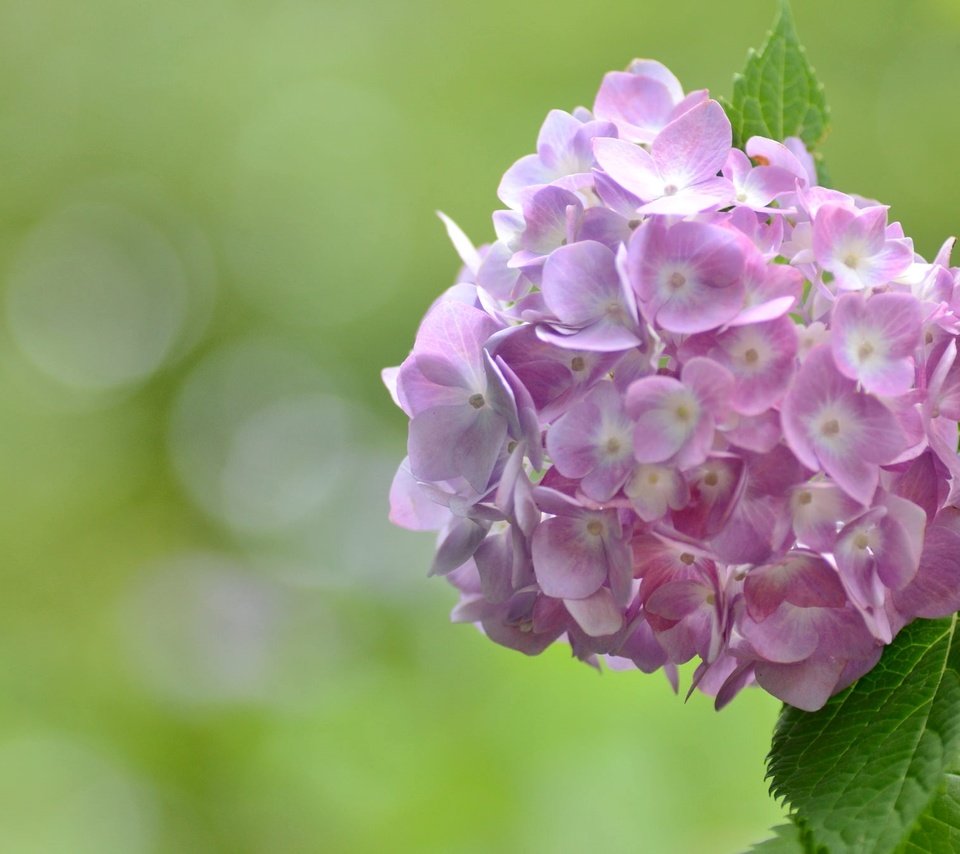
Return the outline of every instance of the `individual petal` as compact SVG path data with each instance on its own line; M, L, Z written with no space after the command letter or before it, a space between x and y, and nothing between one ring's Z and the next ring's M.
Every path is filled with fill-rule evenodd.
M520 210L531 188L538 188L551 182L556 176L555 170L547 166L537 154L530 154L521 158L508 168L500 182L497 192L498 197L507 205L514 210Z
M484 343L501 327L484 312L458 301L443 300L435 303L422 322L417 333L414 350L418 365L423 360L445 361L463 376L463 386L483 386L482 350Z
M895 592L893 598L894 605L907 621L920 617L931 619L948 616L960 610L960 531L945 524L934 524L927 529L918 571L911 582L902 590Z
M570 230L571 218L575 223L582 213L583 206L578 197L572 193L559 187L547 186L534 193L523 209L525 226L518 238L517 244L520 249L525 250L533 257L546 255L571 240Z
M824 613L822 609L797 607L787 603L783 603L761 621L743 620L739 630L765 661L786 664L803 661L812 655L819 645Z
M450 509L433 500L432 493L422 488L420 482L412 475L408 458L404 458L396 473L389 492L390 511L389 516L390 521L399 526L415 531L438 530L450 519Z
M637 211L642 214L653 214L687 216L713 209L725 207L732 202L734 195L734 188L731 182L724 178L713 178L684 187L677 188L672 184L665 185L662 196L640 206Z
M707 100L695 106L672 121L658 135L651 147L652 158L668 187L663 195L670 195L669 186L674 186L675 190L715 178L724 165L732 144L732 128L725 112L717 101Z
M609 522L602 514L585 514L578 516L558 516L542 521L534 533L532 541L532 554L535 574L539 585L547 596L565 599L583 599L594 593L600 588L607 576L607 567L604 538Z
M646 75L626 72L609 72L604 77L596 97L593 111L596 118L613 122L617 127L622 137L633 142L650 143L668 121L675 105L675 99L669 88L662 81Z
M634 320L628 316L629 307L623 305L619 275L616 267L614 253L607 247L595 241L582 241L561 247L549 256L543 269L542 291L547 307L563 324L574 327L583 327L612 313L626 325Z
M444 575L459 567L472 557L485 538L489 529L489 525L482 524L468 518L454 519L439 544L429 575Z
M447 232L448 236L467 270L476 278L481 262L480 255L469 239L459 226L449 217L441 211L436 212L443 223Z
M781 664L758 662L755 666L754 674L758 684L775 697L789 704L805 711L816 711L824 706L834 691L846 664L845 660L831 659L809 659L795 664Z
M649 200L663 196L665 183L650 154L635 144L619 139L596 138L593 144L594 155L598 164L608 176L622 188L642 200Z
M479 409L470 404L459 406L441 406L426 410L415 416L410 425L408 447L411 469L416 478L428 481L440 481L462 476L479 492L486 489L507 435L507 421L482 402Z
M588 597L580 599L567 599L563 602L573 618L584 632L593 637L607 636L619 632L623 625L623 615L608 588L602 587Z

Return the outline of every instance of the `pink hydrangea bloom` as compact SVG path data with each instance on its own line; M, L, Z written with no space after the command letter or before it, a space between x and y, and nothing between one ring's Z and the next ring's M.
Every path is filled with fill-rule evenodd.
M448 217L443 220L464 265L453 286L426 313L410 355L383 378L410 421L408 453L390 489L391 521L413 530L438 532L432 573L445 576L461 593L452 618L476 624L493 642L533 655L562 641L584 662L665 674L677 688L677 665L696 659L694 686L725 704L751 683L803 709L815 709L871 668L899 630L916 617L938 617L960 610L960 360L960 271L950 266L951 241L929 262L919 257L885 206L818 185L814 161L799 140L748 139L743 152L732 147L730 122L704 90L686 94L672 73L655 61L641 60L604 78L592 109L549 113L532 153L509 168L499 188L507 210L494 213L495 242L477 249Z

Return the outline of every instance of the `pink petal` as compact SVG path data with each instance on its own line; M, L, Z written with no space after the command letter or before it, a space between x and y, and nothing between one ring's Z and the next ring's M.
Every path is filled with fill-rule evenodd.
M623 616L620 609L616 604L609 589L602 587L593 594L583 599L567 599L563 602L571 615L586 634L595 637L611 635L617 633L623 627Z
M732 144L732 132L730 123L723 108L716 101L708 100L695 106L669 123L653 142L651 149L652 158L666 183L679 189L716 177L725 163Z

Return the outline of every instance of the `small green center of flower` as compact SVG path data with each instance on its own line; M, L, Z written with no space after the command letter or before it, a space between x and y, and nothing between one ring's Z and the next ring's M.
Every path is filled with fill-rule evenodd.
M675 290L682 288L686 283L686 278L681 272L673 272L668 279L669 286Z
M571 369L575 372L582 372L585 368L585 359L581 356L575 356L571 361L570 365Z
M747 364L753 364L757 362L759 358L759 355L756 349L750 348L745 351L744 355L744 359Z
M869 545L869 538L867 534L863 532L858 532L854 539L854 543L857 548L861 550L867 549Z
M803 490L805 491L800 492L797 500L800 505L808 505L813 502L812 495L809 491Z
M659 474L656 472L652 472L648 475L647 480L650 485L656 485L659 481Z
M843 260L844 265L851 269L854 269L858 266L860 258L854 253L849 253Z
M483 395L478 393L472 395L469 399L469 403L473 408L478 409L482 408L485 404L485 399Z
M605 444L605 449L607 453L612 455L620 452L622 446L620 440L615 437L610 437Z
M602 522L596 519L592 519L587 523L586 528L588 533L594 536L599 536L603 531L603 526Z
M684 404L681 404L676 407L675 412L677 419L684 422L689 421L691 417L691 413L688 407Z
M864 342L858 349L858 357L861 361L865 360L874 353L874 346L868 342Z
M717 473L713 471L709 471L703 479L704 484L711 487L716 486L719 482L719 477Z

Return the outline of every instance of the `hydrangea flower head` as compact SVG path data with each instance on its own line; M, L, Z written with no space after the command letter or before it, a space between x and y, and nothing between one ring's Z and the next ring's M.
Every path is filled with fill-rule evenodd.
M446 216L444 221L464 264L455 284L429 308L405 362L384 372L385 382L410 421L408 451L391 488L391 520L410 529L438 531L433 573L445 575L461 594L452 618L476 624L493 642L533 655L562 641L584 662L664 673L677 686L677 665L696 659L694 685L723 705L751 683L800 708L814 710L871 668L899 630L914 618L945 616L960 609L960 468L957 453L960 389L960 277L949 261L950 241L930 263L919 256L886 206L818 185L814 162L799 139L752 138L736 150L725 110L704 91L685 93L675 77L657 61L640 60L604 78L591 110L549 113L533 152L507 169L498 192L507 209L494 213L495 242L476 248Z

